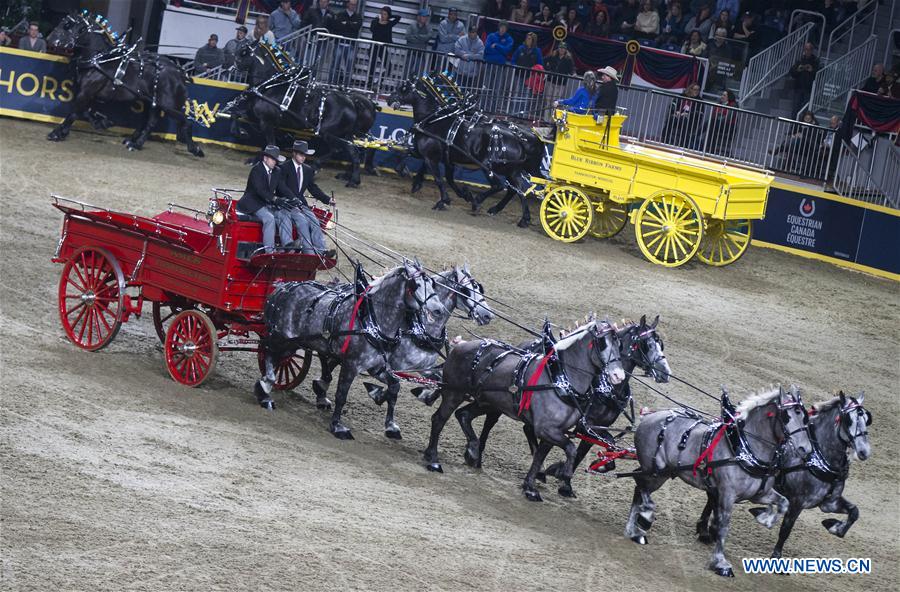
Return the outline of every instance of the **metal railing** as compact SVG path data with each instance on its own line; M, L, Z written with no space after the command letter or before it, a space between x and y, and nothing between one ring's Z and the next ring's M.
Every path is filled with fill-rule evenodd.
M813 19L821 21L821 25L819 28L819 40L816 46L821 51L823 44L825 31L827 24L826 17L820 12L801 9L796 9L792 11L789 22L789 33L793 31L796 25L798 27L811 21L807 19L801 18L800 15L805 15Z
M832 59L831 55L838 43L847 38L848 52L855 47L854 41L857 28L863 33L863 38L867 38L874 34L878 10L878 0L860 0L857 11L834 28L830 34L824 52L820 52L825 61ZM865 21L871 17L871 22L866 32L865 28Z
M863 43L842 56L819 69L816 73L810 96L809 107L812 111L842 112L845 107L848 93L859 86L868 76L875 58L877 42L877 37L872 35Z
M889 31L882 63L887 71L889 69L893 66L893 58L892 47L895 43L895 36L900 36L900 28L895 28Z
M863 161L859 149L848 143L842 142L838 154L833 183L835 189L841 196L892 208L900 208L900 157L897 153L897 149L890 145L887 146L886 158L880 174L872 174L872 164L876 160L873 154L868 168Z
M800 57L804 45L813 27L813 23L807 23L789 34L763 51L750 58L741 80L739 99L739 103L742 107L749 98L761 92L787 74Z

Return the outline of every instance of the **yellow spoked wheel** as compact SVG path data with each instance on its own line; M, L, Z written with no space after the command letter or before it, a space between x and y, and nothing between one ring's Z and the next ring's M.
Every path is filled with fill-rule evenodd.
M540 212L541 224L547 234L556 240L564 242L574 242L584 237L591 227L593 219L593 207L586 194L574 187L568 186L560 186L549 188L541 204Z
M606 197L596 197L592 203L594 209L593 216L593 223L589 231L592 236L596 238L603 239L610 238L618 234L625 226L628 220L628 209L627 205L618 203Z
M666 192L653 195L644 201L637 213L635 221L635 231L639 248L650 261L668 267L677 267L687 262L697 253L703 234L702 215L694 200L682 193Z
M708 219L701 244L696 256L706 264L714 266L724 266L735 262L745 253L750 243L752 230L751 220L732 220Z

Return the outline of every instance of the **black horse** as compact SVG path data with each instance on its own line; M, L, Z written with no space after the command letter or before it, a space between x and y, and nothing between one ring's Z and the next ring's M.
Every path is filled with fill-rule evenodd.
M65 16L48 37L48 46L55 50L71 53L76 69L77 92L72 104L72 112L47 136L50 141L61 141L67 137L75 119L87 119L97 128L109 127L112 122L95 110L98 103L121 102L139 102L143 109L143 121L130 138L123 141L129 150L141 149L160 118L161 113L176 120L178 140L185 142L189 151L200 158L205 154L192 138L192 124L185 114L188 78L182 69L171 60L155 53L142 51L135 45L129 46L121 42L101 17L93 17L85 11Z
M312 129L318 140L319 151L317 160L321 162L330 155L346 153L352 165L346 175L348 188L360 185L360 150L352 143L355 138L366 136L374 123L377 108L373 101L358 92L345 92L312 83L310 70L296 63L276 45L270 45L264 42L255 42L242 48L241 57L249 62L250 86L228 105L223 111L235 120L233 132L239 133L237 118L244 115L258 128L267 145L277 144L276 129ZM366 156L366 172L373 172L372 157Z
M525 228L531 223L526 194L532 175L539 175L545 150L541 140L533 130L526 129L509 122L494 120L481 113L473 102L442 92L433 81L434 77L424 76L401 83L388 99L390 104L410 104L413 109L412 146L414 154L423 159L424 165L413 180L412 193L417 192L422 186L426 170L434 177L442 196L433 209L442 210L450 203L444 182L459 196L472 203L473 210L479 209L485 198L503 189L507 192L502 201L488 211L495 215L515 196L519 196L523 214L517 225ZM482 170L491 185L489 190L476 196L458 187L453 177L453 169L457 166ZM444 167L443 183L440 173L441 163Z

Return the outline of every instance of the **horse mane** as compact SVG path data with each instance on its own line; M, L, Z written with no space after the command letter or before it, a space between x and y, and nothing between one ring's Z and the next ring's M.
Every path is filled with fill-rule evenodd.
M810 407L810 409L814 415L830 411L836 407L840 405L840 396L835 396L828 400L816 403Z
M588 315L583 321L582 325L571 328L567 328L560 331L560 335L565 335L555 344L554 349L558 351L564 350L571 346L586 331L605 321L600 321Z
M779 396L782 390L780 386L772 386L765 390L759 391L742 400L738 405L736 409L737 413L744 415L757 408L765 405L771 402L775 397Z
M404 268L401 266L397 266L387 271L380 276L374 277L370 283L369 288L369 293L372 294L376 293L383 285L387 278L391 277L396 274L400 270Z

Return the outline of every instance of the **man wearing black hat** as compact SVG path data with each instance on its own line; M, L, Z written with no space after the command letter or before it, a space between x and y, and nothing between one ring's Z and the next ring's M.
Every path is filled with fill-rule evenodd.
M241 48L249 43L247 36L248 30L246 26L241 25L236 28L236 34L235 38L228 41L224 47L225 67L237 66L241 70L249 69L239 62L238 57Z
M276 165L285 161L277 146L269 145L263 150L260 161L253 165L249 173L246 189L237 204L237 209L240 213L251 215L262 224L264 250L268 253L273 251L275 244L275 231L277 225L282 246L292 241L292 233L290 225L283 212L278 211L276 193L279 186L281 172Z
M315 198L327 205L333 205L333 200L314 182L314 172L311 166L305 164L306 157L316 152L308 148L307 141L294 141L292 149L292 159L279 167L281 171L277 193L291 202L291 206L282 212L297 231L298 239L286 246L298 248L304 253L313 253L329 258L335 258L335 250L326 250L324 237L319 220L311 209L304 195L307 190Z
M213 33L210 36L207 44L197 50L194 62L199 71L205 71L222 65L224 61L224 55L223 50L217 47L218 39L217 34Z

